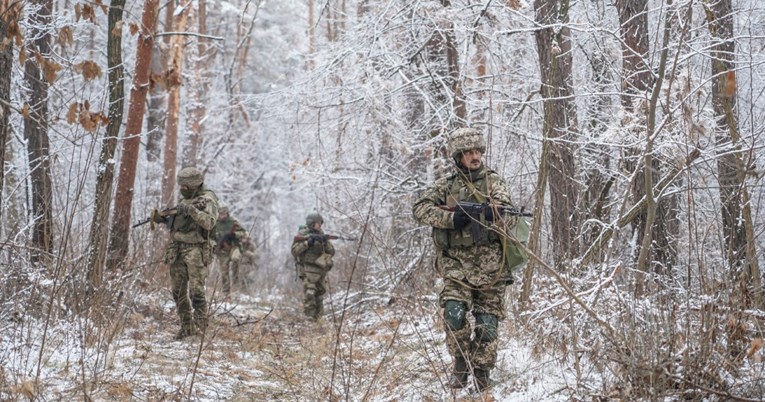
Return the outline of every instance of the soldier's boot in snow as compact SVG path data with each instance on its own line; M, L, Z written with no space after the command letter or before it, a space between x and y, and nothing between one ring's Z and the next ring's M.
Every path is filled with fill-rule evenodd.
M481 392L491 387L492 384L490 378L490 369L484 369L476 368L473 373L474 378L477 390Z
M205 312L201 311L195 311L194 314L194 321L196 325L196 327L199 333L203 333L207 330L208 324L208 316Z
M197 332L195 326L190 322L181 325L181 327L174 337L174 340L181 340L187 337L191 336L196 335Z
M463 388L467 385L468 381L468 367L465 358L460 356L455 359L453 370L449 380L449 386L456 389Z

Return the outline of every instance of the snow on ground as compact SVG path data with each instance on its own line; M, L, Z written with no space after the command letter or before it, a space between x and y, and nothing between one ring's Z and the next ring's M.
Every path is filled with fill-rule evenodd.
M302 317L299 300L287 300L279 295L262 298L236 294L229 301L211 303L214 319L204 338L197 336L178 341L172 339L177 327L173 303L168 300L145 300L146 305L136 306L113 328L97 328L80 321L48 327L47 334L43 325L29 322L7 323L2 328L1 383L14 385L0 390L0 400L14 400L24 395L42 400L88 399L94 401L130 400L143 401L187 400L202 401L311 401L315 400L404 401L491 400L500 401L563 401L572 399L566 382L567 372L556 359L543 353L534 353L522 340L502 338L498 367L491 376L497 383L491 391L479 394L470 389L453 391L445 385L450 371L450 361L432 300L397 298L395 302L357 295L343 299L338 297L327 301L325 317L316 323ZM505 320L503 334L516 333ZM42 342L46 344L42 359L39 353ZM35 386L39 361L39 381Z

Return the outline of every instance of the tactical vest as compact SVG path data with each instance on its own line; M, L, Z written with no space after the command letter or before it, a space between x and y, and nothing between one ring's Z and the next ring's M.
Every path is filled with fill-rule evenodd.
M475 245L484 245L494 243L498 243L500 238L498 234L488 228L488 224L483 216L479 217L481 224L472 222L460 230L452 229L445 229L433 228L433 235L434 243L437 248L444 249L464 247L471 247ZM449 205L462 201L481 203L485 202L488 188L489 175L494 172L488 169L483 177L473 182L471 186L466 185L463 181L458 179L458 173L447 178L448 187L449 189L444 198ZM476 236L474 236L472 225L478 225Z
M316 260L323 254L324 250L324 246L321 242L316 242L313 246L309 247L298 259L298 263L306 263L316 265ZM301 227L299 233L301 236L308 237L313 234L323 234L323 232L316 232L306 227L306 228Z
M171 228L174 240L184 243L203 243L209 241L210 231L207 230L198 225L191 217L185 214L176 215ZM212 191L202 188L197 197L207 196L211 198L217 200L217 196ZM178 204L191 204L194 199L182 199Z

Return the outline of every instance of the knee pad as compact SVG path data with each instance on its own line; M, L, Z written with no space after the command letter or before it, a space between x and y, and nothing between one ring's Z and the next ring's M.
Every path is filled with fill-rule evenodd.
M476 314L476 337L482 342L490 342L496 340L498 337L498 320L497 316L490 314Z
M455 331L462 329L465 325L466 311L466 306L463 301L449 300L445 302L444 311L444 319L447 326L450 330Z

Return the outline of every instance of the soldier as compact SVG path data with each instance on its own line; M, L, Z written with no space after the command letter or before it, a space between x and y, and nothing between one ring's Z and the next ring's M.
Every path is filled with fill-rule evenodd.
M218 214L218 198L213 192L205 187L203 173L195 167L187 167L180 170L177 179L182 197L177 206L177 214L173 217L160 217L158 221L167 223L170 228L171 240L165 252L164 262L169 265L172 287L172 294L182 326L174 338L179 340L205 330L208 322L208 308L205 293L205 283L208 273L208 267L211 262L213 245L211 238L211 231L215 226Z
M239 268L242 256L242 244L247 238L247 232L238 220L230 215L228 207L220 206L218 214L218 219L213 236L217 243L215 250L222 283L222 291L226 296L230 295L232 287L236 288L240 286Z
M329 240L325 237L322 229L323 219L318 213L311 213L306 218L306 225L300 227L298 234L294 238L291 250L292 254L295 258L298 277L303 281L304 295L304 314L313 320L317 320L322 315L323 309L322 296L326 293L325 282L327 273L332 267L332 257L335 253L335 249Z
M504 229L513 225L516 218L498 218L495 223L493 209L487 208L478 216L472 216L457 207L450 211L442 207L452 206L461 201L506 205L511 205L507 184L503 178L483 164L482 159L486 146L482 133L475 128L462 128L454 131L448 138L447 150L456 164L456 172L438 180L421 194L413 206L413 215L418 222L434 227L433 237L436 248L436 265L444 281L439 297L439 303L443 313L447 346L453 360L453 372L448 383L453 389L467 386L471 370L477 390L482 391L490 386L490 370L494 368L497 356L498 322L504 318L503 300L506 286L512 280L503 264L503 249L499 232L490 229L502 224ZM471 312L475 319L474 333L466 314Z

